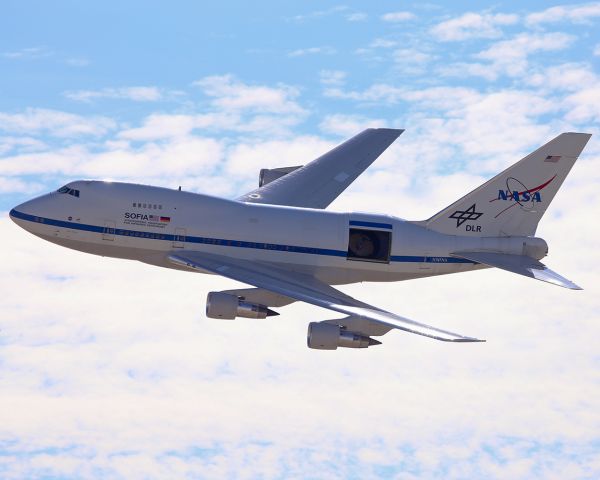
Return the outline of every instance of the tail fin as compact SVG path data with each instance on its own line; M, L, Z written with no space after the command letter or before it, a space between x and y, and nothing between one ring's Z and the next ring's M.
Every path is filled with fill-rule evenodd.
M534 235L539 222L572 167L591 136L584 133L563 133L429 219L419 223L430 229L444 234L486 236L525 236Z

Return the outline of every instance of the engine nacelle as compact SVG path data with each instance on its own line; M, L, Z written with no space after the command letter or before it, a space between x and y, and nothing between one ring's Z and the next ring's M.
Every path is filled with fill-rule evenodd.
M220 292L210 292L207 297L206 308L206 313L207 317L221 319L233 320L237 317L254 318L265 318L268 316L277 315L277 313L271 310L266 306L245 301L232 294Z
M311 322L308 327L307 338L307 344L310 349L334 350L339 347L350 348L367 348L370 346L382 343L369 337L345 330L336 324L325 322Z

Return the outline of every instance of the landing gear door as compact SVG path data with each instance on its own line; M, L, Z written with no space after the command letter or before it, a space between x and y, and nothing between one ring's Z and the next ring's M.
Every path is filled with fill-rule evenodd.
M184 248L186 237L186 230L182 228L177 228L176 227L175 232L173 239L173 247L176 248Z
M392 239L392 232L388 230L373 229L366 227L351 227L349 229L349 238L347 256L347 260L358 261L365 261L383 263L390 263Z

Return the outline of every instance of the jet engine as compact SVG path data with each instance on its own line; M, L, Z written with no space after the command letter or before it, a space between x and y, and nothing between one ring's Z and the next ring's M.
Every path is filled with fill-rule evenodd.
M237 317L256 318L265 318L269 316L279 315L264 305L244 301L244 299L231 294L220 292L210 292L207 297L206 308L206 313L207 317L221 319L226 319L231 320Z
M352 348L368 348L369 346L381 344L382 343L372 338L354 332L348 331L336 324L325 322L311 322L308 327L307 338L307 344L309 348L325 350L334 350L339 347Z

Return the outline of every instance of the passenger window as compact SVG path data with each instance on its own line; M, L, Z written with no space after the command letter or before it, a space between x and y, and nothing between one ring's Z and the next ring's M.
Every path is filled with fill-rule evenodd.
M391 232L386 231L349 228L349 239L347 257L350 260L354 260L380 262L384 262L389 263L390 259L391 243Z

